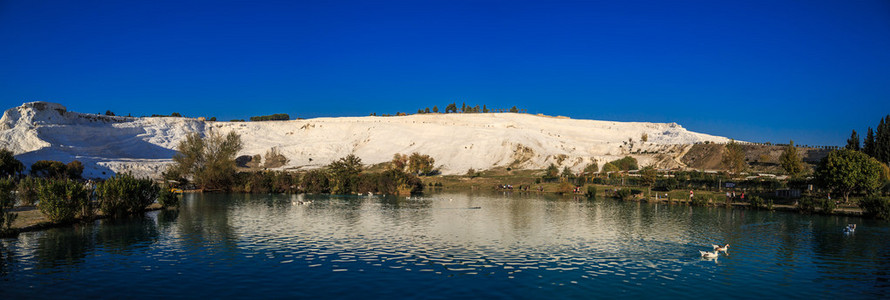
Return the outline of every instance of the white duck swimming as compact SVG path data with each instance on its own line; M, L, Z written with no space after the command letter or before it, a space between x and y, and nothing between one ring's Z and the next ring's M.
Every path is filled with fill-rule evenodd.
M729 247L729 244L725 244L724 246L714 245L712 245L714 251L720 251L724 252L724 254L728 255L727 251Z
M718 257L719 256L719 252L716 250L712 252L700 251L699 251L701 255L702 258L710 259L714 259Z

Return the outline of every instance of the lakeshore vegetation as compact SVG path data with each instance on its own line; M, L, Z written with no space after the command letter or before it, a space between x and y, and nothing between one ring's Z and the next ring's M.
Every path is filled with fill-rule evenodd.
M192 133L178 145L173 164L163 173L163 183L122 173L96 182L82 178L83 164L76 160L69 162L43 160L35 162L25 175L25 166L7 149L0 150L0 234L7 235L13 232L11 225L16 219L15 206L34 206L51 222L65 223L102 217L115 217L140 213L156 202L163 207L175 207L179 200L171 188L250 193L304 193L408 195L421 192L428 186L436 189L456 176L438 176L434 158L420 153L395 154L389 163L367 167L358 156L347 155L322 168L305 171L266 170L246 172L237 168L235 155L242 149L241 137L234 133L223 135L212 132L204 136ZM779 205L789 205L803 213L830 213L842 206L860 208L864 215L890 220L890 168L886 165L890 157L890 116L886 116L873 131L870 127L861 147L858 134L854 131L843 149L832 150L812 168L804 163L793 141L785 145L778 162L787 177L780 178L749 175L744 149L735 140L723 145L722 160L724 171L678 170L660 170L651 165L642 167L630 156L604 163L601 168L595 160L576 175L568 166L561 169L554 164L541 171L527 170L517 177L493 175L491 170L469 170L462 180L489 182L513 180L519 182L519 190L581 195L591 198L602 196L625 200L658 201L682 200L692 205L713 205L740 202L753 209L773 209ZM491 184L491 189L514 189L511 184ZM459 111L468 113L481 112L473 107L463 106ZM284 120L284 115L263 116L264 120ZM780 195L777 190L795 190L800 194ZM446 108L446 113L458 112L453 103Z

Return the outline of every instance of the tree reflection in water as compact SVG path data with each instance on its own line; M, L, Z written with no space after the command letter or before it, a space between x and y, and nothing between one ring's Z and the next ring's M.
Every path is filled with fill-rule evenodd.
M35 255L37 259L37 267L43 269L54 269L58 270L58 266L70 266L82 263L87 254L93 250L95 244L95 240L93 230L94 226L78 224L68 228L55 228L49 229L43 232L38 239Z
M97 222L96 243L101 246L104 251L117 254L123 254L134 253L136 249L147 247L158 240L159 233L156 223L147 215L143 215L101 220Z

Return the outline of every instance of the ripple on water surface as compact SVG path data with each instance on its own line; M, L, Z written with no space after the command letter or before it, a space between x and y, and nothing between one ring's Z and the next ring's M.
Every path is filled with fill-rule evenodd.
M452 194L417 198L223 195L190 196L177 213L151 213L147 218L132 222L98 224L79 229L29 233L2 244L17 260L2 265L6 280L1 287L23 287L29 279L40 278L33 288L71 292L88 290L108 298L130 294L98 290L121 277L170 285L170 295L247 297L259 292L285 297L397 297L434 298L438 295L505 298L553 297L580 298L603 294L646 297L707 296L757 285L745 295L750 297L850 295L866 298L886 291L888 246L881 237L890 227L885 223L827 217L618 202L607 200L588 201L530 196L478 195ZM710 250L710 244L730 243L729 255L711 261L700 258L699 250ZM843 236L835 230L847 222L863 223L855 236ZM64 251L52 250L62 240L76 242ZM80 278L77 284L65 284L65 279Z

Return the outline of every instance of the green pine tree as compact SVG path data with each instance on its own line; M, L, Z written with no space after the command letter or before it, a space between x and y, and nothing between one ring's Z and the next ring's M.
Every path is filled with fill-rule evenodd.
M853 129L851 136L847 141L846 149L848 149L858 151L860 150L860 139L858 133L854 130Z

